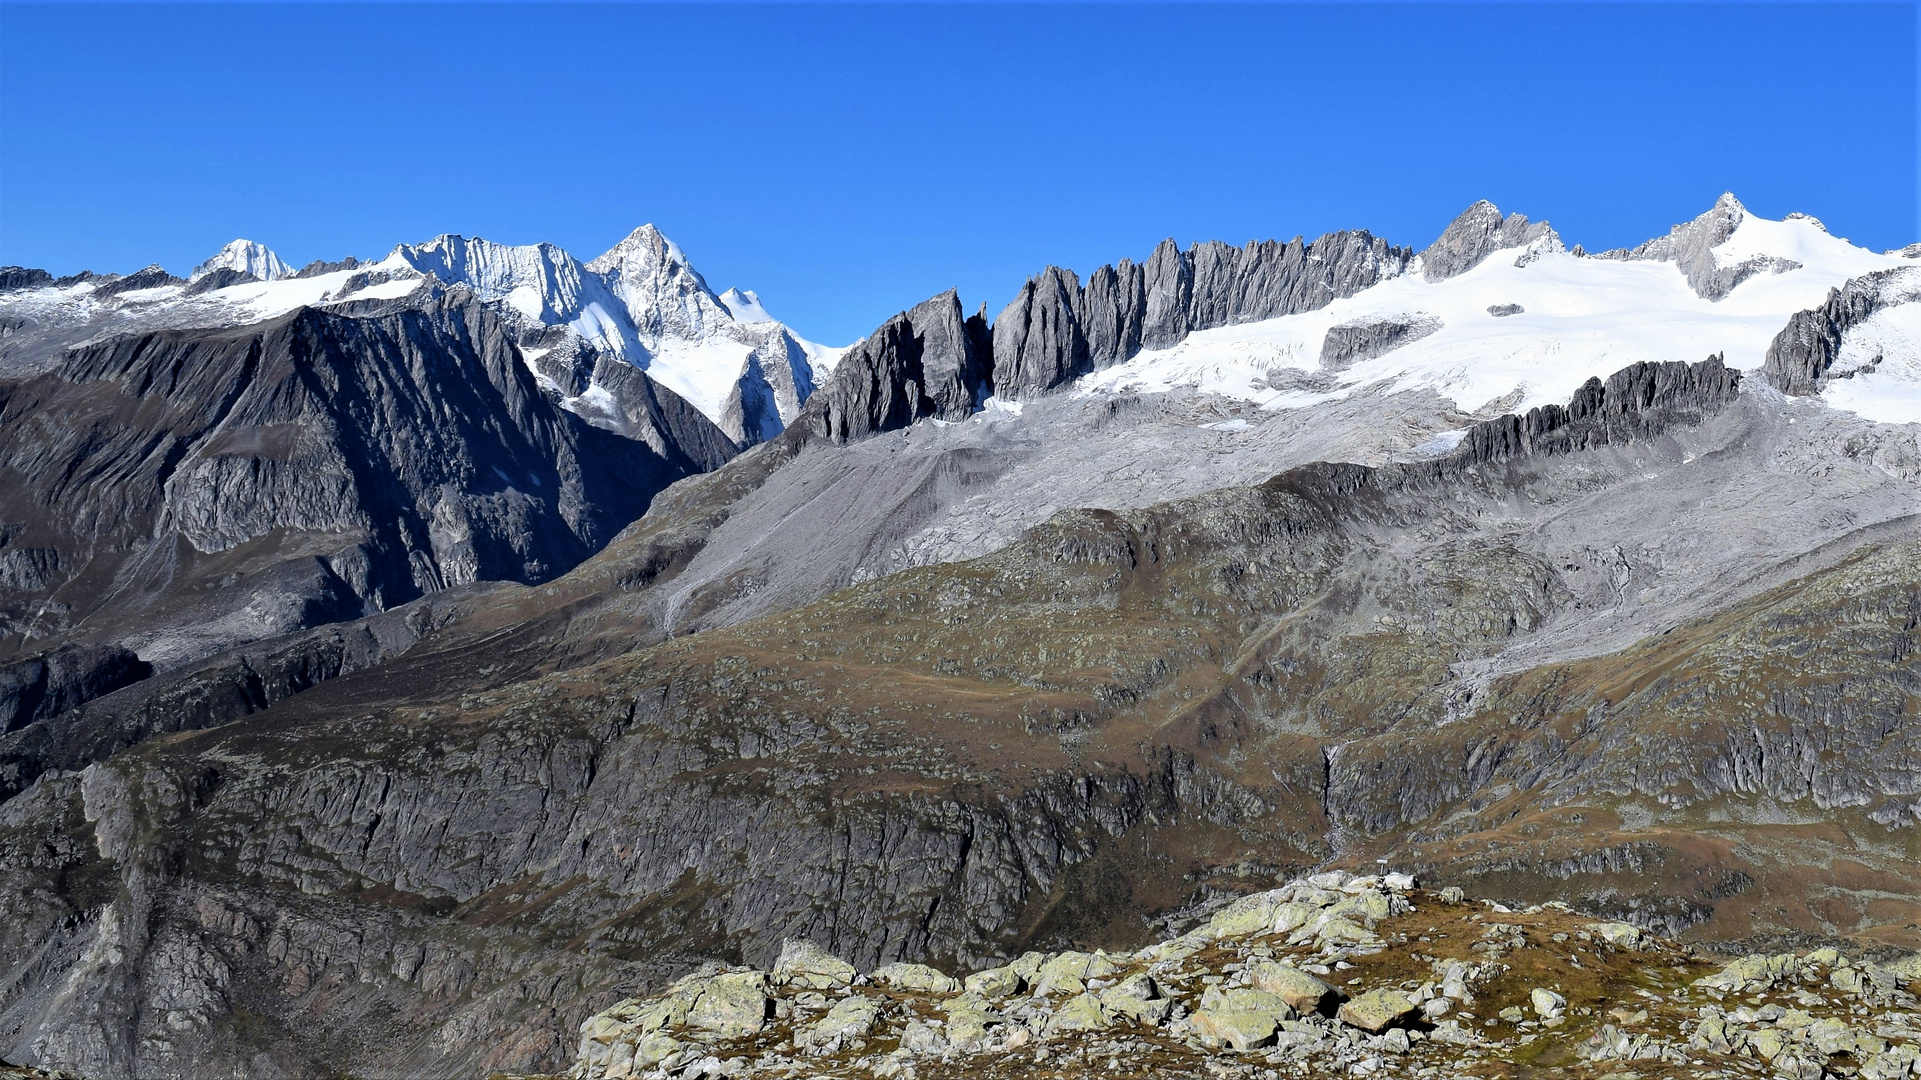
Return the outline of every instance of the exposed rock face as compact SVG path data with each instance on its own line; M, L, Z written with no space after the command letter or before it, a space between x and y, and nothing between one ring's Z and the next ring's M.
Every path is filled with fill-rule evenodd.
M1902 267L1878 272L1852 279L1839 288L1831 289L1826 302L1819 307L1795 314L1769 347L1762 370L1764 380L1788 395L1818 394L1840 352L1844 336L1851 329L1893 304L1921 301L1921 276Z
M839 443L860 439L882 431L899 429L925 416L956 421L965 418L978 403L987 377L991 347L984 319L964 317L956 292L951 290L889 320L839 361L832 379L810 398L802 415L809 431Z
M194 278L186 291L186 295L197 295L241 284L257 282L261 279L244 270L224 266L211 269L199 274Z
M1030 279L995 321L993 331L993 384L997 392L1012 398L1051 390L1090 370L1089 344L1077 316L1082 291L1073 272L1050 266L1040 274ZM1126 320L1126 314L1109 313L1109 321Z
M0 735L56 715L87 701L145 678L152 672L150 667L127 649L98 645L69 645L48 653L0 666Z
M1238 249L1219 242L1198 243L1184 252L1168 239L1140 267L1128 261L1094 270L1084 287L1072 272L1051 266L1030 280L994 322L993 393L1015 400L1051 390L1082 374L1126 361L1143 349L1167 347L1196 331L1314 310L1404 272L1412 254L1360 231L1332 233L1313 241L1257 242Z
M1493 203L1482 200L1467 209L1448 226L1439 238L1420 254L1424 278L1431 282L1447 280L1474 268L1495 251L1546 243L1558 251L1561 241L1547 222L1530 223L1524 215L1512 214L1504 218Z
M1721 266L1711 250L1731 237L1747 217L1745 209L1731 192L1724 193L1708 211L1690 222L1674 226L1668 236L1655 238L1631 250L1618 250L1601 253L1598 258L1674 262L1698 296L1717 302L1747 279L1761 273L1776 273L1798 268L1799 264L1787 259L1770 256L1756 256L1732 265Z
M182 279L170 275L156 263L132 274L116 277L96 287L96 295L104 297L118 295L122 293L184 283Z
M1356 363L1376 358L1438 331L1442 326L1441 320L1432 316L1414 314L1395 318L1373 318L1338 324L1328 330L1319 356L1322 367L1335 371L1344 370Z
M70 615L32 623L41 637L87 617L95 634L128 633L119 642L162 667L234 644L380 609L459 583L485 579L544 580L577 563L644 510L653 492L719 457L714 447L680 448L669 417L659 450L587 427L555 408L540 391L496 320L467 294L454 292L416 307L382 303L363 312L303 310L269 324L227 331L158 331L75 350L53 373L0 385L0 507L13 523L8 548L54 552L42 587L4 598L10 619L54 605ZM220 588L193 588L196 581L224 581Z
M1456 462L1480 463L1533 453L1566 453L1644 437L1676 423L1694 423L1724 408L1737 395L1741 373L1726 367L1720 355L1695 363L1636 363L1602 380L1591 377L1572 397L1567 406L1549 405L1532 409L1524 416L1511 414L1471 427L1453 457Z
M0 267L0 292L39 287L51 284L54 279L50 273L41 269L9 265Z

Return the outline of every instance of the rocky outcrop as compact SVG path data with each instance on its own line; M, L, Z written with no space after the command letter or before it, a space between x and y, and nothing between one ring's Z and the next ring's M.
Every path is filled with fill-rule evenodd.
M217 267L195 277L185 291L185 295L197 295L241 284L255 283L261 280L252 274L242 270L230 267Z
M1893 268L1852 279L1831 291L1822 306L1795 314L1770 344L1762 368L1762 376L1772 387L1791 395L1819 394L1840 352L1846 332L1893 304L1921 300L1921 276L1905 268Z
M185 284L184 280L168 273L157 263L132 274L115 277L96 286L94 296L102 298L109 297L128 292L170 285Z
M889 320L841 358L831 379L809 399L801 417L808 432L840 443L882 432L902 428L923 417L962 420L978 405L987 382L992 348L984 318L963 315L956 291L951 290Z
M51 284L54 279L50 273L42 269L9 265L0 267L0 292L37 288Z
M660 994L620 1001L581 1024L568 1080L610 1080L617 1077L1013 1077L1042 1066L1058 1077L1258 1077L1282 1071L1310 1075L1413 1075L1441 1080L1500 1076L1542 1057L1585 1072L1620 1062L1704 1078L1747 1076L1763 1064L1781 1076L1858 1075L1885 1080L1911 1075L1921 1054L1921 1031L1910 1016L1921 981L1921 955L1879 962L1829 949L1743 957L1720 969L1692 948L1617 922L1598 921L1557 903L1514 910L1493 901L1467 901L1459 889L1424 891L1405 874L1356 877L1335 870L1233 900L1189 932L1129 953L1033 952L957 981L938 973L907 985L881 971L829 985L785 984L754 968L713 965L679 980Z
M1338 324L1330 328L1325 336L1320 355L1321 366L1332 371L1342 371L1356 363L1376 358L1442 329L1442 321L1435 317L1417 313L1398 317L1364 319Z
M1525 216L1517 213L1504 217L1493 203L1483 200L1474 204L1449 224L1440 237L1420 254L1423 276L1430 282L1443 281L1473 269L1495 251L1546 245L1558 251L1561 241L1547 222L1530 223Z
M68 645L44 654L0 666L0 735L5 735L150 676L152 668L127 649L100 645Z
M1052 266L1029 280L993 325L993 393L1014 400L1051 390L1082 374L1125 362L1141 350L1173 346L1191 332L1315 310L1403 272L1413 255L1361 231L1330 233L1313 241L1257 242L1238 248L1219 242L1198 243L1184 252L1168 239L1140 266L1127 261L1095 270L1083 286L1073 272Z
M1721 410L1737 396L1741 376L1717 355L1695 364L1640 362L1616 372L1605 380L1591 378L1562 406L1552 404L1531 409L1526 415L1510 414L1471 427L1448 463L1450 467L1506 460L1530 454L1562 454L1652 436L1673 424L1692 424Z

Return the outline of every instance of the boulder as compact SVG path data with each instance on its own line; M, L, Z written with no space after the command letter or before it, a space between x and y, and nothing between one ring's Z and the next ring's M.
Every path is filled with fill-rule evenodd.
M1207 1046L1229 1046L1236 1050L1250 1050L1266 1044L1274 1039L1278 1021L1272 1014L1258 1011L1222 1008L1200 1010L1189 1018L1190 1030Z
M938 1025L917 1021L911 1021L903 1028L900 1039L900 1049L916 1056L937 1056L946 1052L949 1047L949 1041Z
M712 1033L721 1038L734 1038L758 1032L766 1020L768 1003L766 974L758 971L744 971L713 976L707 980L686 1014L686 1023Z
M833 956L811 941L791 939L783 942L781 953L772 971L773 985L819 990L834 989L851 985L858 974L853 965Z
M903 991L916 991L940 994L958 993L962 988L962 983L927 965L908 963L895 963L874 970L870 975L870 980L876 984Z
M793 1038L797 1049L819 1055L835 1053L853 1040L863 1038L871 1032L880 1018L880 1004L873 999L859 995L853 995L839 1002L821 1019L797 1032Z
M969 974L963 981L963 987L967 993L990 999L1007 997L1019 992L1024 982L1022 975L1010 964Z
M952 1047L963 1052L971 1052L983 1048L987 1043L989 1029L1000 1025L1004 1022L1002 1017L984 1004L979 998L963 996L945 1003L943 1009L947 1016L945 1036Z
M1101 1030L1111 1025L1111 1019L1099 999L1094 994L1082 993L1066 1001L1061 1007L1047 1022L1046 1031L1049 1035L1072 1031Z
M1157 985L1151 977L1145 974L1135 974L1101 991L1099 996L1102 1006L1111 1014L1125 1017L1137 1023L1157 1025L1165 1020L1172 1008L1172 1002L1161 996Z
M1533 988L1530 993L1530 1002L1535 1013L1544 1020L1562 1016L1565 1012L1567 1003L1564 996L1552 990L1541 988Z
M1309 1013L1316 1011L1324 1001L1336 994L1334 988L1316 978L1289 965L1271 961L1262 960L1250 963L1247 970L1250 984L1254 988L1277 996L1298 1012Z
M1339 1008L1338 1017L1342 1022L1371 1033L1378 1033L1409 1018L1418 1011L1418 1006L1409 996L1398 991L1383 988L1366 992L1348 1001Z

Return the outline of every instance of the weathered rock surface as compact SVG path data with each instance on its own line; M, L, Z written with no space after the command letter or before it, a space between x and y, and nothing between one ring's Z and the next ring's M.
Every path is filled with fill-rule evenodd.
M1770 345L1762 369L1763 379L1783 393L1799 395L1818 394L1840 354L1846 333L1880 311L1902 303L1921 302L1921 276L1905 267L1877 272L1850 280L1843 286L1832 290L1822 306L1796 314Z
M1524 215L1512 214L1504 217L1493 203L1483 200L1471 206L1453 221L1435 241L1420 254L1423 277L1430 282L1447 280L1474 268L1495 251L1543 244L1559 251L1562 241L1547 222L1530 223Z
M1440 319L1431 316L1413 314L1397 318L1380 318L1360 320L1335 325L1328 330L1320 354L1320 365L1330 370L1344 370L1356 363L1376 358L1437 331L1443 326Z
M305 310L257 328L149 333L76 350L54 372L0 386L0 509L8 551L41 551L39 581L16 571L14 583L33 586L0 597L4 634L19 642L59 637L78 624L164 668L240 643L378 610L457 584L486 579L545 580L573 566L641 512L664 485L717 463L717 447L663 439L659 450L582 425L546 400L495 319L469 297L454 292L414 307L381 306L366 312Z
M1675 263L1697 295L1715 301L1722 299L1743 281L1760 273L1775 273L1798 268L1799 264L1783 258L1768 256L1755 256L1732 265L1721 265L1711 250L1731 237L1747 216L1745 209L1731 193L1724 193L1709 210L1692 221L1674 226L1669 235L1648 241L1635 248L1604 252L1593 257L1629 260L1649 260Z
M993 393L1017 401L1058 387L1080 375L1124 362L1142 350L1174 345L1190 332L1314 310L1404 272L1412 255L1362 231L1330 233L1313 241L1253 242L1239 249L1219 242L1200 243L1183 252L1168 239L1140 267L1128 261L1094 270L1084 287L1073 272L1052 266L1029 280L993 324Z
M966 417L980 401L990 367L991 348L985 321L963 316L957 293L951 290L893 318L842 357L831 379L809 399L797 424L804 424L816 435L838 442L862 439L880 432L900 429L925 416L955 421Z
M1115 974L1130 994L1037 995L992 1009L950 980L935 987L855 986L836 1002L805 991L777 991L766 1026L720 1038L679 1018L673 1003L706 985L757 977L751 969L711 973L677 984L663 997L625 1001L583 1022L569 1080L604 1080L628 1076L857 1077L1237 1077L1395 1075L1430 1078L1506 1077L1531 1066L1586 1080L1634 1067L1696 1077L1856 1075L1884 1080L1912 1076L1921 1053L1920 954L1887 964L1856 960L1831 948L1739 959L1722 969L1692 949L1650 935L1623 946L1592 920L1558 904L1513 911L1492 902L1469 904L1375 878L1319 875L1261 896L1267 911L1298 904L1324 910L1352 891L1380 891L1398 912L1381 924L1388 941L1367 949L1301 947L1266 925L1214 935L1199 953L1167 941L1115 960ZM1275 957L1341 975L1346 1001L1301 1013L1272 993L1241 984L1255 967L1277 968ZM651 1048L665 1040L695 1048L665 1061ZM1085 961L1063 953L1033 958L1036 968ZM1116 1011L1110 1001L1157 1002L1152 1011ZM1728 996L1741 995L1746 1003L1729 1010Z

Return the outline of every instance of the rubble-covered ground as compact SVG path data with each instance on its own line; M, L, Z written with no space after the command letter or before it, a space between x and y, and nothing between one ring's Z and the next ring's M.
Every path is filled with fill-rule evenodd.
M1459 890L1422 891L1406 876L1355 877L1332 871L1234 901L1193 931L1133 953L1029 953L1010 963L956 978L920 964L892 964L864 974L807 942L790 942L772 971L709 965L652 997L621 1002L584 1023L572 1080L654 1077L939 1078L986 1077L1321 1077L1326 1076L1652 1078L1764 1076L1884 1079L1921 1074L1920 955L1880 964L1827 949L1719 961L1626 923L1594 921L1556 903L1515 911L1463 898Z

